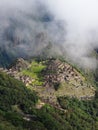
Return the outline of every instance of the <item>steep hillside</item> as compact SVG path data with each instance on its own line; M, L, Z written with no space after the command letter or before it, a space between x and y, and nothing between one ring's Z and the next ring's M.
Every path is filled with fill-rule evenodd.
M21 81L16 80L9 76L4 73L0 72L0 130L51 130L74 130L72 129L79 130L97 130L98 128L98 92L96 92L95 98L91 100L82 101L75 98L62 97L58 97L57 99L60 106L60 109L45 103L42 103L39 99L38 101L38 97L34 91L32 91L25 86Z
M26 86L32 90L35 90L38 94L42 101L49 103L56 106L57 107L59 107L57 99L60 96L64 96L75 97L82 100L88 100L94 98L95 94L95 88L92 83L93 82L88 81L87 77L81 73L69 64L67 62L56 59L50 59L39 61L40 62L36 61L28 62L24 60L21 58L20 60L19 58L11 68L7 70L3 70L3 71L17 79L22 81Z

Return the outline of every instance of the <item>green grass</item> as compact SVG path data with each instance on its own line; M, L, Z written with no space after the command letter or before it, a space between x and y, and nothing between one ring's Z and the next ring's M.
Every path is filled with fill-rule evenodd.
M45 64L44 66L43 63L39 62L41 63L39 63L35 61L34 60L31 64L31 66L27 69L22 71L22 74L25 75L26 75L34 79L34 81L32 83L33 87L35 85L41 86L43 83L43 78L41 74L42 70L46 68Z

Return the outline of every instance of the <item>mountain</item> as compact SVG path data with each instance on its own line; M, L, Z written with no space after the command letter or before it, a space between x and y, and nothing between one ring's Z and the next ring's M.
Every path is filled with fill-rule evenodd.
M98 128L98 94L97 90L93 89L92 89L92 85L90 86L86 86L87 84L87 80L86 82L82 74L81 73L67 63L59 60L49 59L47 61L43 61L39 62L34 60L29 62L24 60L25 59L18 59L13 65L9 70L5 69L1 69L0 76L0 130L12 130L10 129L17 130L51 130L74 130L72 129L79 130L85 130L83 129L93 130L91 129L97 130ZM87 88L92 92L91 90L95 91L93 97L80 99L78 95L76 98L77 93L74 97L72 96L73 92L72 93L70 89L70 94L66 96L66 91L68 91L66 87L61 92L62 85L60 86L59 87L58 82L59 84L63 83L63 82L67 84L69 88L71 87L74 92L75 86L77 89L77 83L81 88L82 86L84 90L83 93L86 91L85 88ZM64 66L69 67L65 69L67 69L71 67L72 73L74 70L74 74L77 74L78 78L82 79L82 84L78 84L81 81L77 81L76 87L75 84L75 80L72 76L68 77L69 75L68 71L67 70L65 74L65 71L61 72L64 67ZM53 103L50 101L55 99L53 93L52 94L50 98L54 98L53 99L49 100L49 95L52 91L56 94L54 95L57 96L56 103L58 102L58 104ZM24 80L25 82L28 77L32 80L32 82L27 84L26 82L22 83ZM66 73L68 79L63 79L61 80L59 76L65 76ZM70 82L74 83L74 86L70 85ZM86 94L90 95L89 91L87 91ZM17 77L19 80L14 79ZM49 80L48 76L50 76ZM25 78L25 80L22 79ZM60 93L57 92L60 91Z
M6 5L6 1L3 2L3 8L1 8L1 14L0 18L1 23L0 32L0 130L98 130L98 67L97 63L98 57L98 52L96 40L96 32L91 29L85 33L86 30L73 27L73 22L68 22L65 15L66 19L61 16L59 16L63 18L58 19L58 15L56 15L56 10L51 11L42 1L37 0L33 6L31 1L29 1L26 6L26 2L21 3L16 2L12 3L8 2L8 7L4 5Z

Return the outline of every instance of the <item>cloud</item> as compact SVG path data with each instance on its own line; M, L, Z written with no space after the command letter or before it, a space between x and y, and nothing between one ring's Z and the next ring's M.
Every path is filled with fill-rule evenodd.
M98 1L96 0L46 0L13 0L0 0L0 47L2 48L6 48L7 51L16 50L14 51L18 54L24 54L32 56L33 55L40 54L43 49L51 42L53 45L52 53L57 51L59 54L66 55L66 57L70 59L75 63L82 67L87 68L96 68L97 64L97 60L95 58L92 54L95 48L98 48L98 19L97 14L98 16Z

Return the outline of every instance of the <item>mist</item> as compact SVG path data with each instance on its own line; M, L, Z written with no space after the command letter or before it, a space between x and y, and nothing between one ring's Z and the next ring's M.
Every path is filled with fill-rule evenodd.
M94 55L94 50L98 48L98 16L97 18L98 12L98 1L96 0L46 0L27 0L29 1L23 0L0 0L0 48L6 50L7 52L11 52L16 54L20 56L29 56L40 55L43 50L51 43L52 47L51 51L48 55L55 55L55 53L59 55L62 55L73 62L81 67L86 68L95 69L97 66L97 60Z

